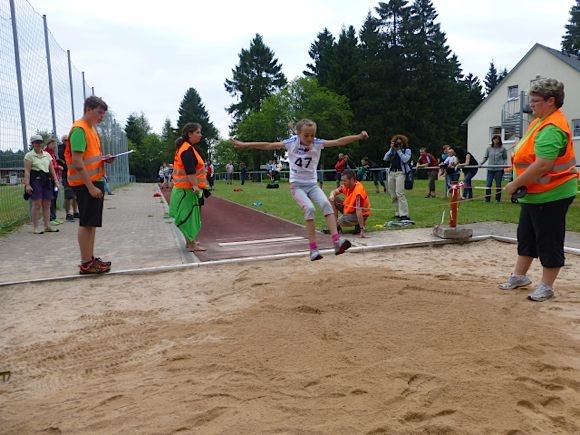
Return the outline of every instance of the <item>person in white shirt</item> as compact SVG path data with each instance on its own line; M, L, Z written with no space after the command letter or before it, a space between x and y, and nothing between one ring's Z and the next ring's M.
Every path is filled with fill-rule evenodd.
M368 138L367 132L363 131L357 135L345 136L335 140L323 140L315 137L317 127L314 121L307 119L303 119L295 125L296 134L281 142L243 142L233 139L231 141L236 149L251 148L264 150L287 149L290 168L290 185L292 195L304 211L304 218L308 234L311 262L322 258L317 247L315 221L315 204L321 209L325 217L333 242L336 256L345 252L351 245L349 241L341 238L337 230L336 219L332 207L325 194L317 183L317 168L322 149L328 147L344 146L358 140L364 140Z

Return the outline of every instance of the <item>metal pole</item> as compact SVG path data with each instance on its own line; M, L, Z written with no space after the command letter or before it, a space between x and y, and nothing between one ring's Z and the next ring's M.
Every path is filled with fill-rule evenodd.
M18 41L18 36L14 0L10 0L10 6L12 26L14 45L17 82L19 101L21 124L23 150L26 154L28 147L26 121L23 93L22 79Z
M54 100L54 94L52 74L51 63L50 51L48 35L47 19L46 15L43 15L43 22L45 42L45 46L47 58L48 79L49 83L49 92L51 109L52 123L53 128L52 131L54 136L58 137L56 129L55 107Z
M86 100L87 96L86 95L86 86L85 77L85 73L83 70L82 75L82 80L83 96L83 100Z
M73 78L72 77L72 65L71 61L70 50L67 50L68 65L69 75L69 81L71 100L71 104L72 112L71 110L72 118L72 122L74 123L76 119L75 115L74 98Z
M92 87L91 88L91 95L94 96L95 96L94 86Z
M521 91L520 96L520 105L519 124L519 136L520 140L523 136L523 118L524 110L523 112L524 106L525 91Z

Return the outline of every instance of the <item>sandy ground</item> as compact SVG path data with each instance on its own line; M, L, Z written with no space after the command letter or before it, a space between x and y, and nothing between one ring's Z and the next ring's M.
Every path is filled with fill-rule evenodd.
M314 263L302 258L132 276L107 276L73 281L13 286L0 289L0 370L11 370L11 379L0 383L0 432L11 434L34 433L281 433L285 434L422 433L580 433L580 257L570 256L557 284L557 299L539 304L526 301L527 290L501 292L496 283L510 271L516 246L489 241L463 245L331 256ZM537 282L541 270L534 264L531 275Z

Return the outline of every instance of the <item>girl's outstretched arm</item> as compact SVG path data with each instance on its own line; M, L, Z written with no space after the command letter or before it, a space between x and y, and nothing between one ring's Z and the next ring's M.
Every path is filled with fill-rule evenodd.
M324 147L331 147L342 146L347 145L353 142L361 140L366 140L368 137L368 133L364 130L357 135L344 136L338 139L332 140L326 140L324 143Z
M283 142L243 142L236 139L230 139L230 141L236 149L245 149L250 148L264 150L270 150L286 148Z

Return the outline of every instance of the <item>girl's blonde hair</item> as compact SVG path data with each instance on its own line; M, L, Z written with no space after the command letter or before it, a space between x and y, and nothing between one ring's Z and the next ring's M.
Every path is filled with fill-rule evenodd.
M295 128L296 131L299 135L304 127L313 127L316 132L317 127L316 123L314 121L304 118L306 119L302 119L296 123Z

